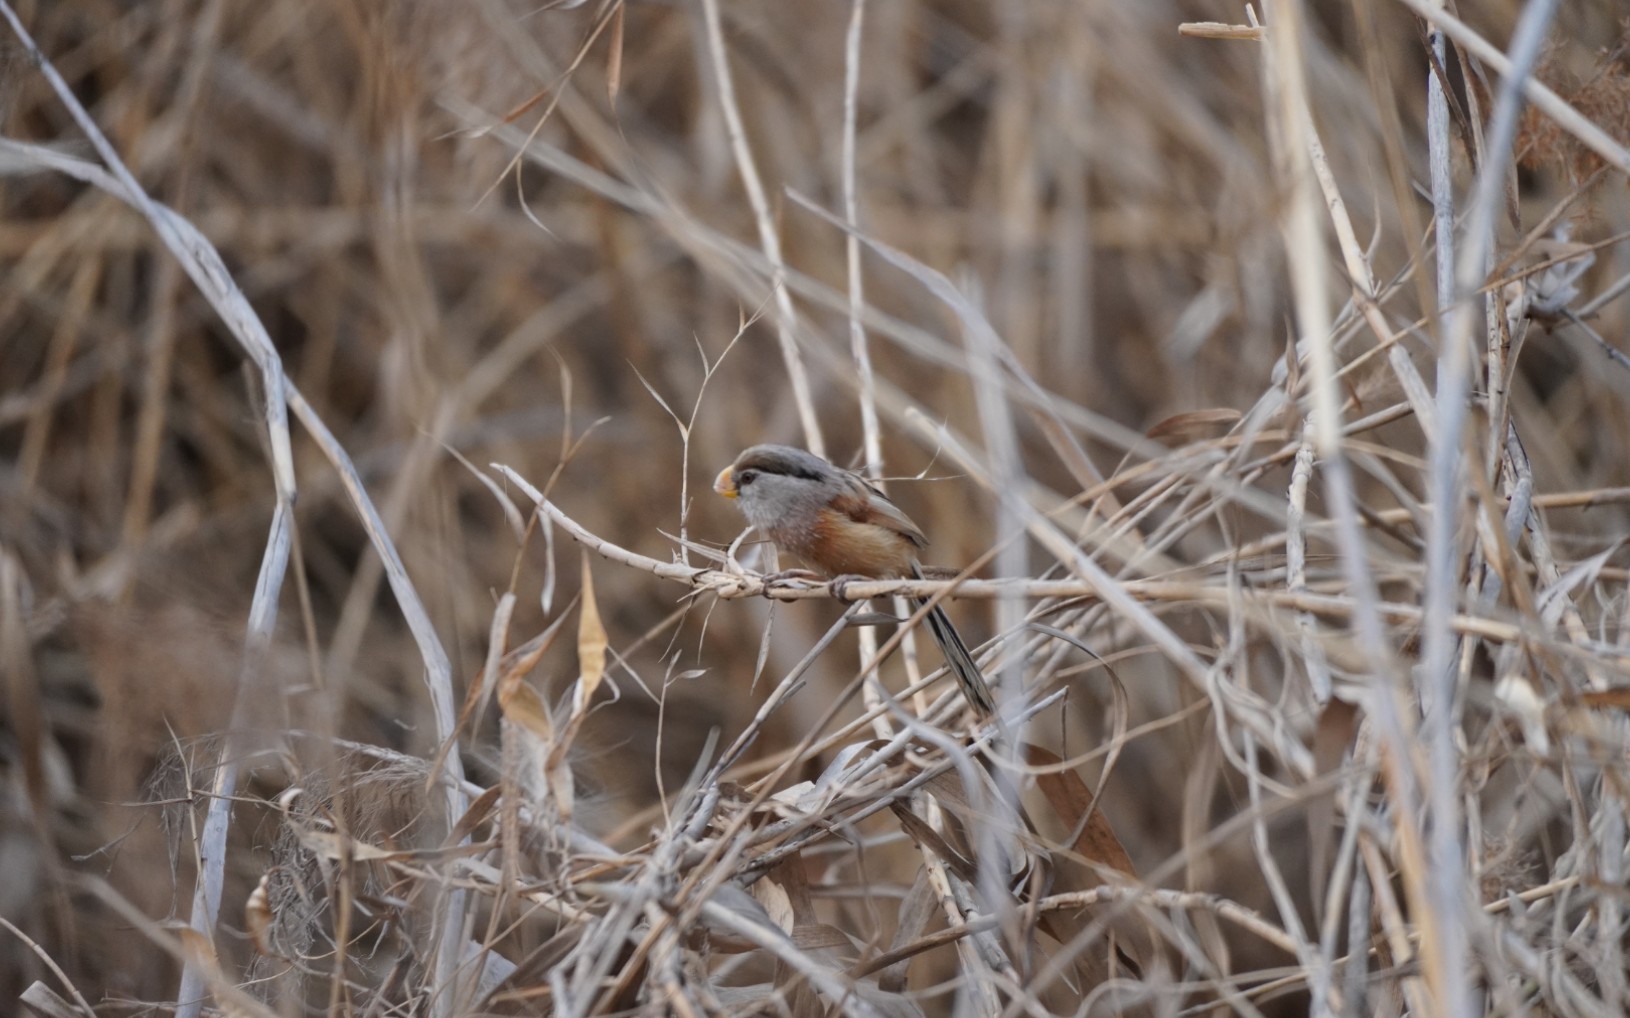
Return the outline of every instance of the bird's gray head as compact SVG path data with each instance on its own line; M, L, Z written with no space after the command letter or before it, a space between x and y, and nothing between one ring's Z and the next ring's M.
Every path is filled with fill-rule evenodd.
M806 451L789 446L768 444L754 446L742 452L733 464L721 471L714 483L715 492L736 501L748 521L762 531L773 532L789 526L807 523L819 508L826 504L842 485L843 473L823 459Z

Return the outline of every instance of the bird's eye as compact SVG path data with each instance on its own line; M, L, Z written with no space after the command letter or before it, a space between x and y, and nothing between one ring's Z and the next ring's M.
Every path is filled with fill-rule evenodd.
M752 482L758 475L758 471L749 469L739 472L736 476L736 480L738 487L746 486Z

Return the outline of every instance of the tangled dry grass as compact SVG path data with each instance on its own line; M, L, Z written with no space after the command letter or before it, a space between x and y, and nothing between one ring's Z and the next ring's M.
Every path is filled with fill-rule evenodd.
M50 1014L1055 1014L1630 1014L1626 905L1630 642L1629 60L1615 2L1477 4L1464 23L1424 1L1267 4L903 0L866 4L596 4L11 0L0 63L0 655L7 698L0 735L0 998ZM956 578L852 585L843 606L820 584L763 587L764 555L706 483L742 446L797 442L886 479ZM945 597L1000 692L1000 716L976 717L947 684L898 593Z

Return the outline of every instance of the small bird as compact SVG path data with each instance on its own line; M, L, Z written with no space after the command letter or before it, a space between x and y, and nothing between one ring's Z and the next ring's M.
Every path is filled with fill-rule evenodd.
M832 578L859 577L879 579L924 578L918 553L929 544L926 537L907 515L865 479L800 448L768 444L749 447L716 477L713 490L735 502L751 524L783 551L798 557ZM942 608L935 605L926 615L927 625L968 701L984 716L995 713L995 699L977 663ZM913 598L919 608L925 601Z

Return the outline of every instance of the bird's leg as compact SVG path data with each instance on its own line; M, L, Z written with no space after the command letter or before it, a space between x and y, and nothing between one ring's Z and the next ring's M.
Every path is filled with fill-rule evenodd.
M773 587L792 587L802 584L817 584L823 582L825 578L819 574L806 569L787 569L763 575L763 579L766 589Z
M869 582L876 578L857 574L844 574L832 578L827 585L833 597L843 603L852 603L856 599L849 596L847 587L852 584L858 582Z

